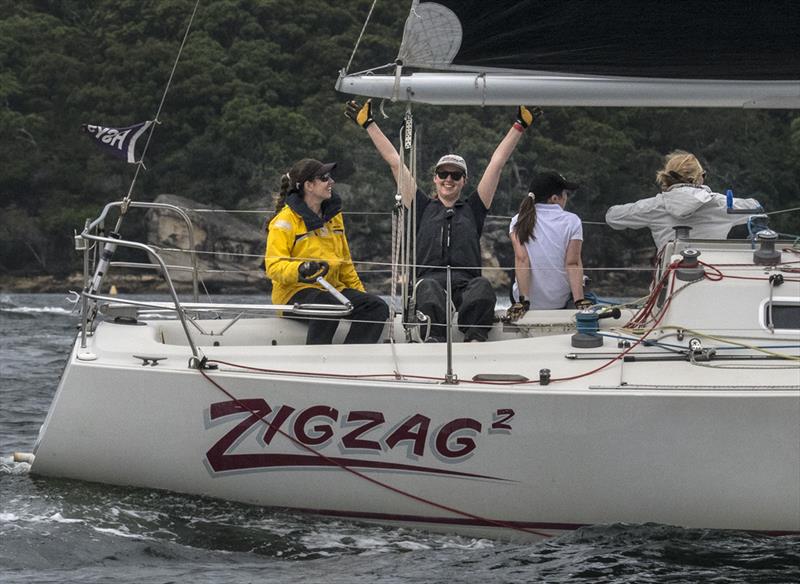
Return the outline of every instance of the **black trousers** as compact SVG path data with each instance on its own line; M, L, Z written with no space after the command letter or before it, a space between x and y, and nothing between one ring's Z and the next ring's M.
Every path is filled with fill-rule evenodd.
M353 312L344 318L353 320L344 343L349 344L359 344L376 343L380 338L385 324L389 316L389 309L387 304L378 296L345 287L341 292L353 305ZM331 344L334 335L339 323L339 316L321 317L308 317L308 328L306 344L310 345ZM288 304L305 303L340 305L339 301L329 292L315 288L306 288L299 291L289 299Z
M489 281L483 277L474 277L458 272L451 272L451 279L453 302L458 312L459 329L464 335L465 341L487 341L489 329L493 323L496 300L496 295ZM430 335L443 342L446 338L446 272L427 274L419 280L416 290L416 307L430 318L432 323Z

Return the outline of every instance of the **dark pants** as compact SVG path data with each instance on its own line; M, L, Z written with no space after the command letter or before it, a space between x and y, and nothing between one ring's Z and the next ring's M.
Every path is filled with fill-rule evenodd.
M464 341L487 341L489 329L493 323L496 298L495 292L487 279L482 277L471 277L467 274L452 272L451 279L453 302L458 312L459 329L464 335ZM446 311L447 307L446 290L446 273L435 273L423 276L416 289L416 308L430 318L432 323L430 335L443 342L446 338Z
M344 318L353 320L344 343L349 344L364 344L377 342L380 338L385 324L389 315L388 305L378 296L353 289L345 288L341 292L353 305L353 312ZM333 337L338 326L340 317L336 316L324 317L315 316L307 319L309 323L306 344L310 345L331 344ZM302 303L340 305L339 301L329 292L315 288L304 288L291 297L287 304Z

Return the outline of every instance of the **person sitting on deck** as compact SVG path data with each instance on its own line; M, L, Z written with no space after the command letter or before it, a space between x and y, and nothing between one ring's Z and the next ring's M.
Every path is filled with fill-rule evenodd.
M662 192L653 197L647 198L631 203L613 206L608 209L605 219L609 226L618 230L629 228L635 229L649 227L657 249L661 250L666 243L674 238L674 227L682 225L691 227L690 238L725 239L734 226L747 223L748 215L728 214L726 196L712 191L704 182L706 173L699 161L693 154L677 149L666 156L664 166L655 176ZM733 209L752 209L754 214L762 212L760 205L755 199L732 198Z
M578 216L564 209L570 194L578 188L577 184L568 181L558 172L543 172L534 175L529 190L520 205L518 213L511 220L509 230L515 256L515 281L512 292L514 302L507 312L506 319L512 323L522 317L528 309L565 309L570 302L578 309L584 309L592 304L583 297L583 267L581 257L583 234L582 223Z
M458 311L458 322L465 341L486 341L494 319L496 295L489 281L481 275L480 237L499 182L501 172L524 132L542 112L537 108L518 107L518 118L497 147L475 190L461 201L461 196L468 180L467 164L461 156L452 153L442 156L436 164L433 179L435 197L431 198L419 189L409 169L403 165L398 152L372 118L371 104L369 100L362 105L352 101L347 104L346 115L366 130L381 157L387 162L398 184L404 206L410 208L414 202L416 213L416 258L418 281L416 291L416 308L429 317L432 325L427 341L441 342L446 339L447 279L446 267L451 265L452 301Z
M334 182L331 174L337 163L324 163L313 159L302 159L293 165L287 174L282 177L280 191L276 197L275 215L269 223L265 259L266 273L272 281L272 303L279 304L312 303L338 305L339 301L321 285L313 280L315 276L322 273L323 265L328 264L326 280L353 304L353 312L345 318L353 319L344 343L373 343L379 340L389 315L388 305L376 295L367 293L353 265L344 227L341 198L332 189ZM331 343L338 324L336 317L313 317L309 322L306 343L310 345Z

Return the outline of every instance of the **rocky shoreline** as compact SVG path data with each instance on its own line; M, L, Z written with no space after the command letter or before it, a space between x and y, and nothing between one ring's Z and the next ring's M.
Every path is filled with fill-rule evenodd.
M42 275L0 275L0 293L65 293L72 290L79 291L83 288L83 277L79 272L66 276ZM109 282L114 285L115 293L126 294L168 292L168 288L162 279L154 275L133 275L117 275ZM265 280L261 285L240 283L229 283L221 284L215 282L206 286L209 292L223 294L235 294L268 293L269 287ZM175 287L178 292L191 292L191 284L176 282Z

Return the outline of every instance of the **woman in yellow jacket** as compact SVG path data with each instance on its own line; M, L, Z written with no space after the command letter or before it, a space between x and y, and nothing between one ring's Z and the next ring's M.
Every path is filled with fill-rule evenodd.
M338 301L316 281L304 282L309 273L318 272L322 262L330 267L325 279L353 304L353 312L345 318L353 319L344 343L373 343L379 340L389 313L387 304L377 296L366 292L352 262L341 212L342 200L332 189L334 182L331 173L337 163L324 163L313 159L301 159L282 178L280 192L277 196L275 214L269 225L265 261L267 275L272 281L272 302L278 304L312 303L337 305ZM306 344L330 344L338 325L338 318L316 318L310 320Z

